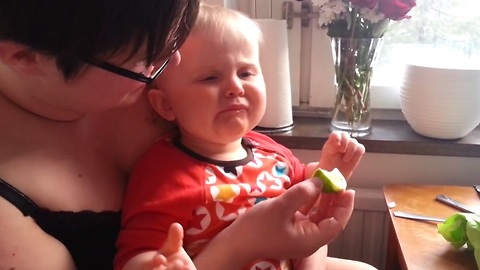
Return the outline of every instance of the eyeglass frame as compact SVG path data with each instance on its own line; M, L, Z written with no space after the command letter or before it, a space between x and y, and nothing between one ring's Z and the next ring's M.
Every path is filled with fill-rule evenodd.
M159 68L153 75L148 77L141 73L137 73L133 71L111 64L105 61L98 60L94 60L86 61L86 63L96 67L118 75L124 77L148 84L152 83L165 69L170 61L170 56Z

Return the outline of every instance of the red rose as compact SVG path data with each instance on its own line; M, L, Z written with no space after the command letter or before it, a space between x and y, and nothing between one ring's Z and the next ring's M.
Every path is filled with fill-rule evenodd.
M379 10L388 18L394 20L399 20L407 18L411 17L406 15L412 8L416 6L416 1L414 0L379 0Z
M352 0L350 1L352 5L362 8L374 9L378 1L379 0Z

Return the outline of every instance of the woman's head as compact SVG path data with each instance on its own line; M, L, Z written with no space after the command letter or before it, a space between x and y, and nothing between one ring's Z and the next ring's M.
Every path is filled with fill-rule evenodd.
M104 60L121 54L124 61L130 60L140 51L142 57L149 64L169 57L183 42L188 34L196 16L199 1L183 0L106 0L102 1L88 0L37 1L33 0L1 0L0 5L0 41L11 41L25 45L33 50L55 58L59 68L66 78L71 78L89 61L99 59Z
M135 79L145 72L148 77L172 56L185 40L197 16L199 1L195 0L70 0L48 1L26 0L0 0L0 91L9 101L26 110L44 117L59 120L73 120L85 113L104 111L128 104L138 99L146 83ZM125 71L129 72L131 76L124 76Z
M153 107L166 119L177 123L182 134L182 141L188 145L185 141L189 139L205 142L228 143L237 140L257 125L263 115L266 106L265 95L265 85L259 61L259 47L262 36L261 32L257 24L249 18L237 11L231 10L216 6L202 5L195 25L187 40L179 50L182 59L179 65L168 66L164 73L153 85L159 90L152 90L149 95Z

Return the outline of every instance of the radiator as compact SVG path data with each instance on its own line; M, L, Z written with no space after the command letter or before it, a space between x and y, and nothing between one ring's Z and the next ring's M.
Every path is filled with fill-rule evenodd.
M382 190L378 189L356 189L355 209L350 220L343 233L329 245L329 256L357 260L369 263L374 266L379 270L386 269L385 262L387 246L389 219L387 209Z

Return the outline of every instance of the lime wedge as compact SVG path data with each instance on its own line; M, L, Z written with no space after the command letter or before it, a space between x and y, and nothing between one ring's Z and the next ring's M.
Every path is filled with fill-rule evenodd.
M328 193L332 193L339 192L345 190L347 186L347 182L346 180L340 171L336 168L335 167L332 171L328 171L319 168L314 172L313 177L319 178L323 183L323 187L322 191Z

